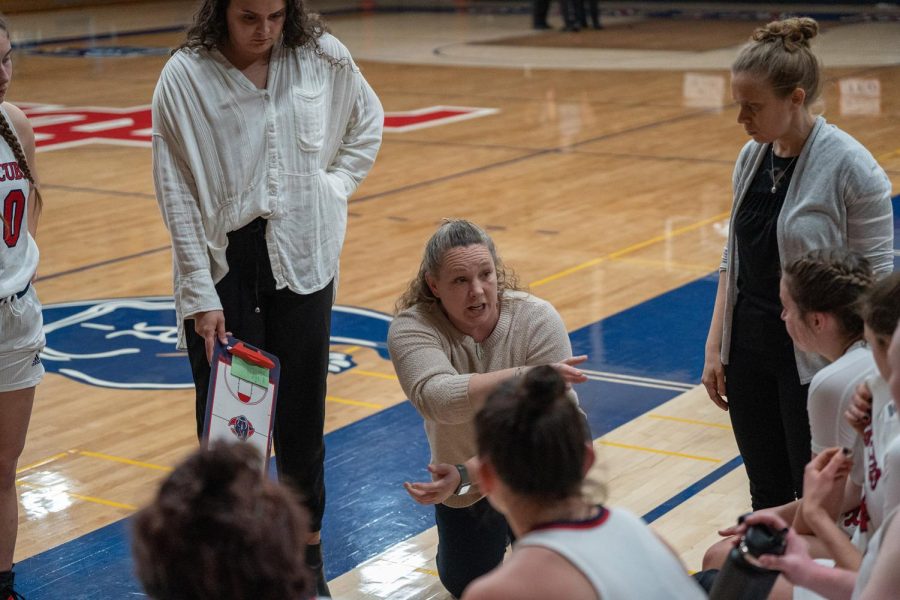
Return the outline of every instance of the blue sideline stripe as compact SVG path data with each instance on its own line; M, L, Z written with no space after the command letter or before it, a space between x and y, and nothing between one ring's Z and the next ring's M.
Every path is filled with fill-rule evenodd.
M650 523L658 519L708 487L744 463L739 455L727 463L719 467L709 474L688 487L645 514L641 517L647 522Z

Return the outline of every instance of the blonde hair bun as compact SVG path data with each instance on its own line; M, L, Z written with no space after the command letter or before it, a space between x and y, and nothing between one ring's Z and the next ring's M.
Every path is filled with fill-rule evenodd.
M814 19L807 17L796 17L770 23L763 27L758 28L753 32L751 39L758 42L781 41L787 51L794 52L803 48L809 48L811 39L817 36L819 29L818 23Z

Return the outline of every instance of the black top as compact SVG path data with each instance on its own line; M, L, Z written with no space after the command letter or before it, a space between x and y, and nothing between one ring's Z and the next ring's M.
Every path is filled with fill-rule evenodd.
M733 345L764 352L783 351L793 354L793 346L780 315L782 308L779 296L779 285L781 273L777 234L777 222L796 163L796 157L782 158L774 155L771 144L738 210L734 223L738 256L737 302L734 310L732 335Z

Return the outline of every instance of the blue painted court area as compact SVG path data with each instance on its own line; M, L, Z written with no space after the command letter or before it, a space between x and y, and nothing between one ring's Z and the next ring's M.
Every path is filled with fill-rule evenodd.
M402 403L326 435L328 507L323 531L328 579L335 578L396 544L433 526L433 510L411 502L401 485L403 481L423 478L429 453L421 419L409 403ZM703 348L715 294L717 276L708 276L572 333L573 351L590 355L586 369L694 384L699 380L703 359ZM30 600L133 597L143 595L132 573L128 537L129 518L21 562L16 569L21 592ZM595 439L678 395L680 391L651 388L636 384L590 381L577 388ZM696 482L685 482L685 488L644 516L649 522L660 517L742 464L737 457ZM895 229L900 229L897 213L900 197L894 197Z
M328 578L334 578L404 540L433 526L433 510L410 501L401 482L424 478L429 452L420 417L409 403L402 403L326 435L327 454L326 465L328 504L323 530ZM714 278L704 278L570 334L576 352L592 356L585 368L692 383L696 381L702 361L702 348L716 286ZM132 574L128 537L129 518L23 561L16 568L22 594L31 600L56 600L60 598L122 598L142 593ZM588 419L596 438L676 396L679 391L600 381L590 381L577 388ZM653 342L649 347L643 339L652 332Z

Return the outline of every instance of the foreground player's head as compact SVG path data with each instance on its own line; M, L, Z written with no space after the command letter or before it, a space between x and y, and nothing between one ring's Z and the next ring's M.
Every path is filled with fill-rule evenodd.
M239 598L269 599L306 598L314 595L315 586L305 564L304 553L308 531L308 518L291 490L262 476L259 457L251 445L236 444L217 444L208 450L200 449L188 457L162 484L154 501L138 513L134 519L132 548L138 577L149 595L160 600Z
M873 285L875 278L869 262L865 257L847 249L838 248L813 250L785 267L781 280L780 295L783 307L782 318L793 341L801 350L826 354L824 349L836 344L843 347L863 337L863 320L859 313L859 301L863 294Z
M550 365L531 368L524 377L506 382L493 392L475 418L477 447L482 471L479 481L482 489L501 512L505 511L506 496L510 493L528 501L545 504L580 496L586 471L594 461L593 447L587 440L586 422L575 403L566 394L566 383Z

